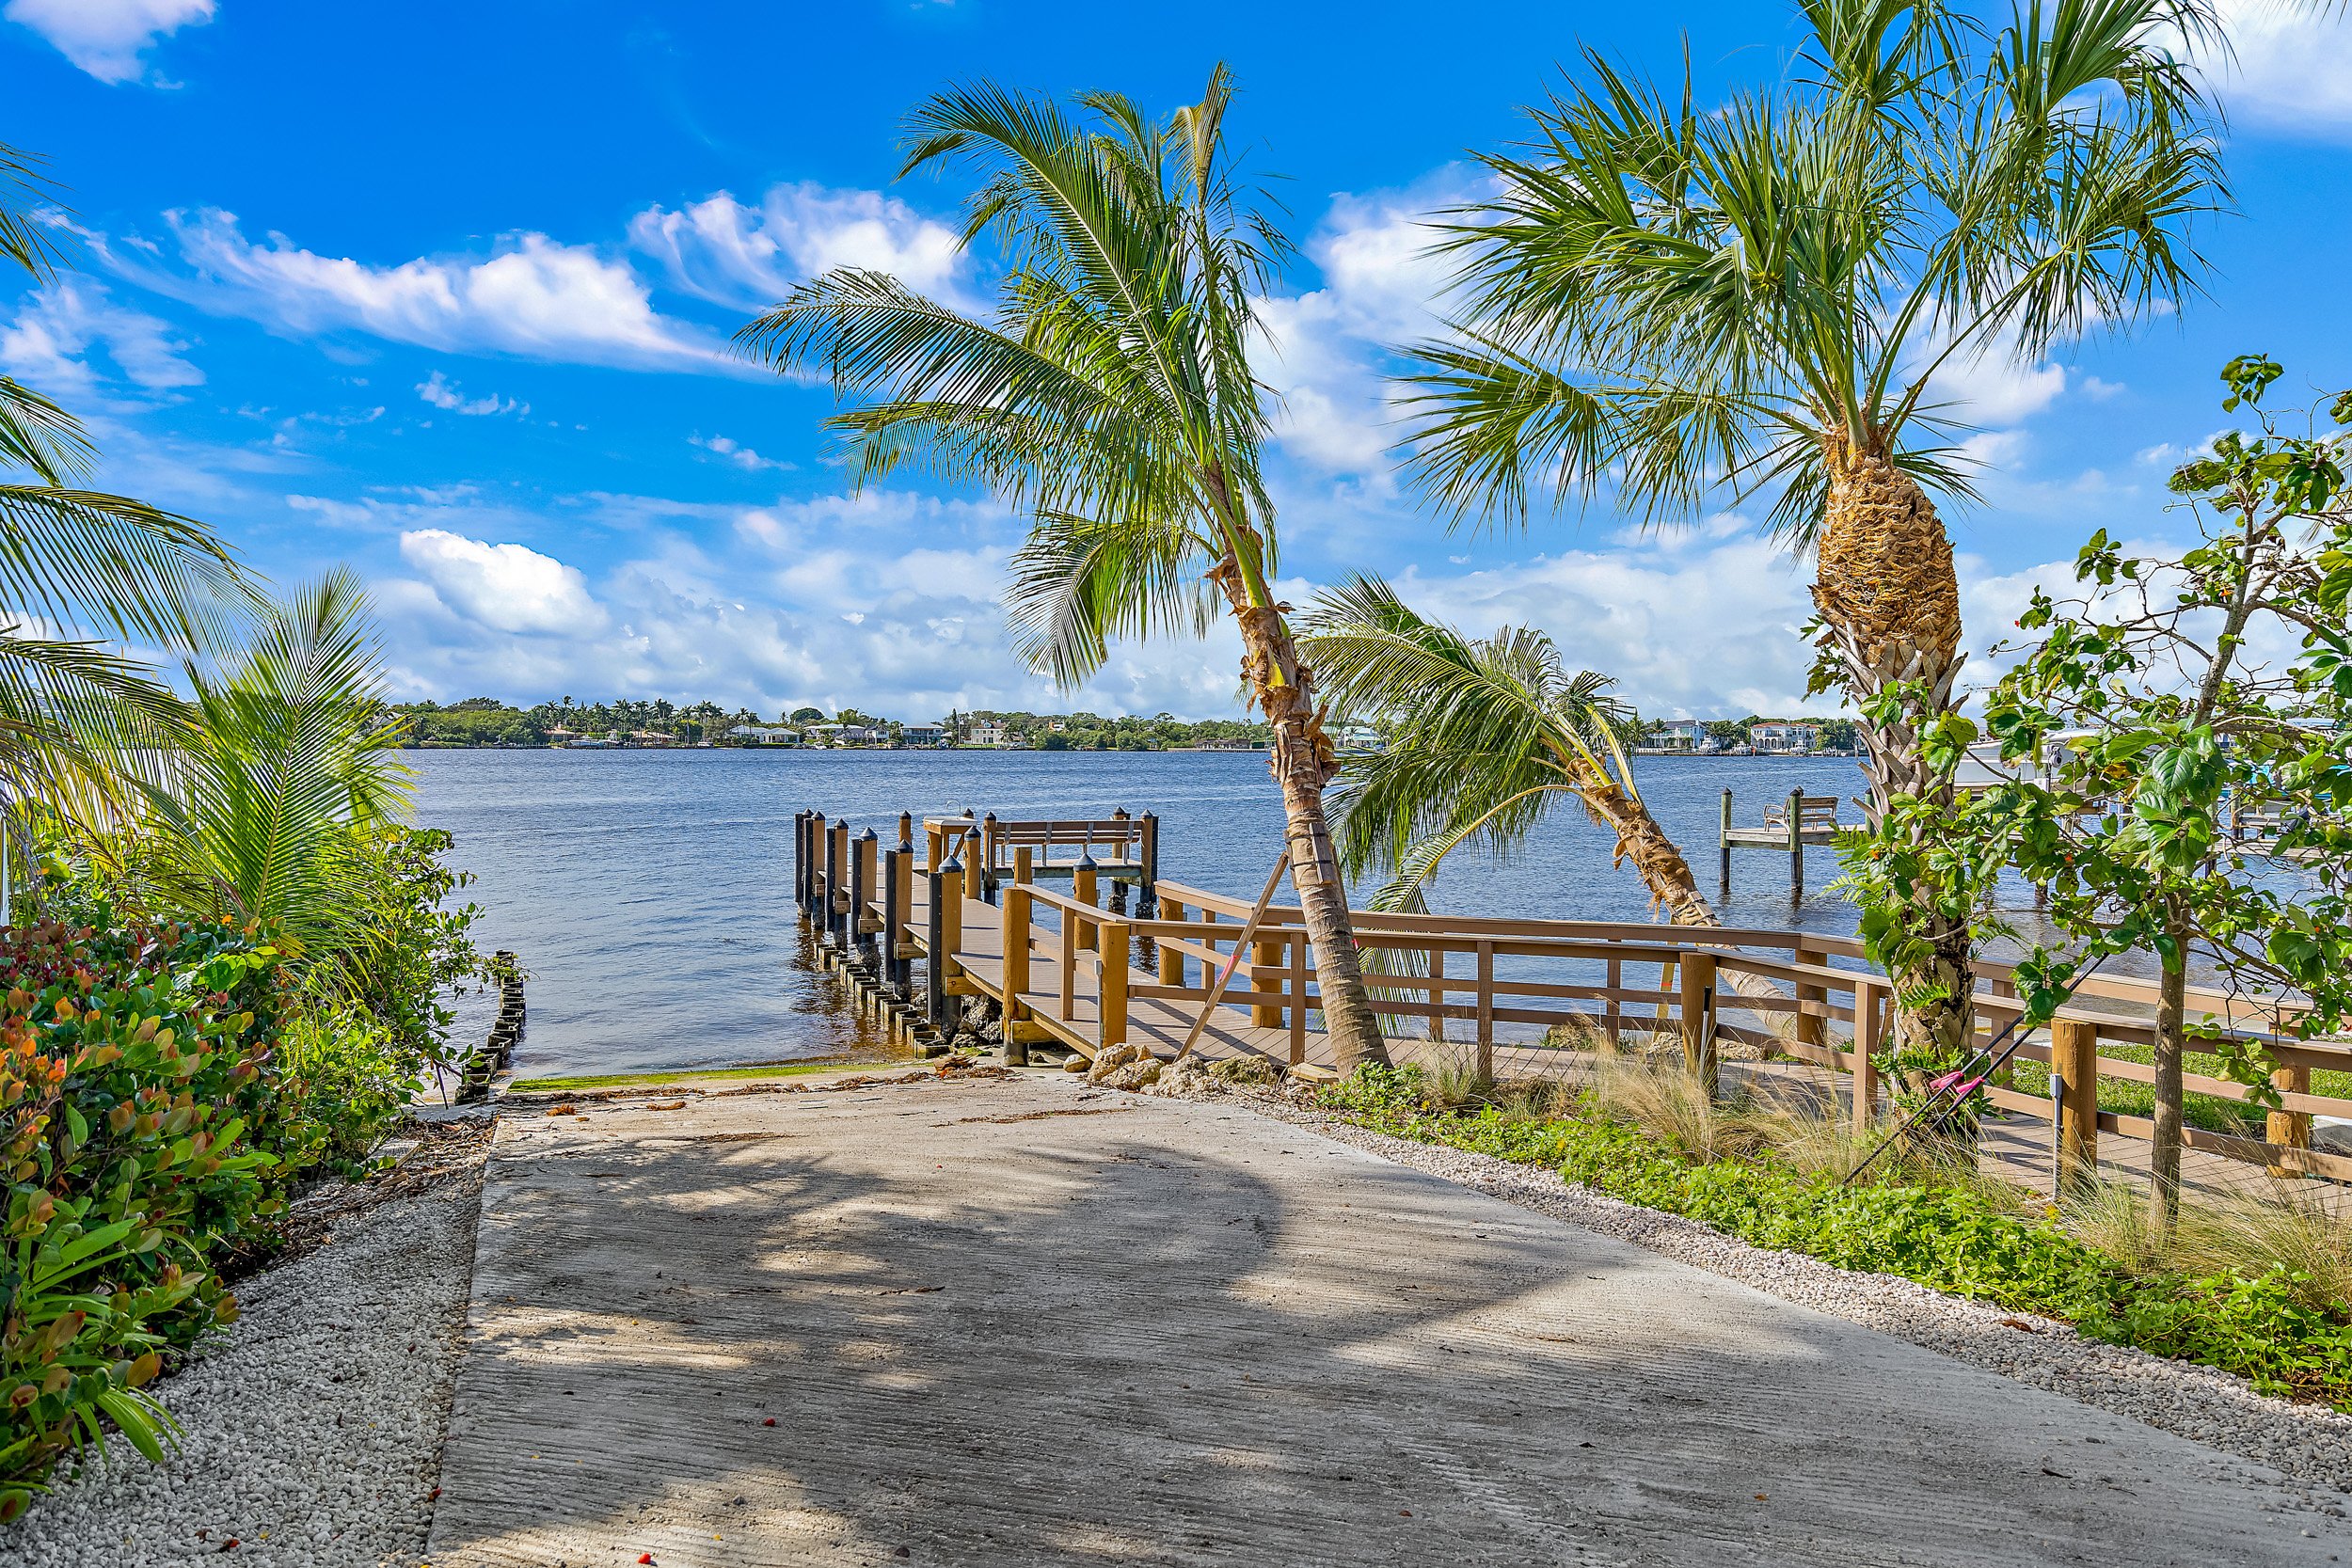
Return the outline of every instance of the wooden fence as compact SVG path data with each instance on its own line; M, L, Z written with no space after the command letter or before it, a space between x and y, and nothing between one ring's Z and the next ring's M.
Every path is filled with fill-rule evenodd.
M1052 1038L1088 1054L1132 1040L1172 1051L1207 1001L1218 967L1236 964L1208 1036L1218 1052L1251 1051L1310 1068L1323 1052L1311 942L1295 906L1272 905L1237 960L1248 902L1160 879L1155 908L1135 914L1101 907L1096 877L1073 873L1069 894L1045 889L1017 863L1002 882L987 875L980 822L951 818L927 824L927 856L918 865L903 818L899 846L875 858L874 840L810 813L803 817L795 891L836 944L890 939L875 951L910 999L912 958L923 956L933 1016L955 995L985 994L1004 1006L1009 1047ZM1434 1036L1460 1024L1479 1068L1491 1073L1507 1033L1515 1067L1566 1069L1573 1046L1642 1035L1679 1039L1689 1069L1713 1085L1720 1041L1738 1040L1839 1073L1838 1093L1858 1121L1882 1113L1885 1089L1873 1064L1891 1027L1892 990L1851 938L1775 930L1358 911L1353 916L1377 1013L1391 1033ZM2125 1053L2153 1046L2153 983L2099 974L2014 1054L2050 1069L2051 1094L2035 1096L1997 1080L1984 1090L1994 1107L2051 1121L2062 1167L2093 1166L2102 1134L2146 1140L2152 1119L2096 1108L2100 1080L2153 1085L2155 1069ZM2280 1108L2266 1113L2263 1137L2189 1127L2188 1147L2277 1170L2352 1181L2352 1156L2312 1148L2313 1117L2352 1118L2352 1097L2312 1093L2313 1071L2352 1072L2352 1043L2280 1038L2293 1015L2269 1004L2192 987L2187 1004L2218 1021L2223 1034L2263 1041L2275 1062ZM2021 1013L2009 965L1979 962L1976 1014L1985 1039ZM2257 1104L2247 1085L2191 1071L2184 1087L2239 1106Z

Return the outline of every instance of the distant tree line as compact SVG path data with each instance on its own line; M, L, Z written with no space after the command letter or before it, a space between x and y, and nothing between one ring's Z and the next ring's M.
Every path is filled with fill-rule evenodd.
M1185 722L1169 715L1104 717L1094 713L1047 714L989 710L959 711L938 721L898 721L850 709L832 714L805 704L771 715L706 700L683 706L665 699L617 699L582 704L568 696L524 708L494 697L477 696L448 705L427 701L391 705L406 724L405 744L414 747L543 747L579 736L678 745L747 743L736 730L807 732L818 724L834 723L871 731L880 743L903 743L907 729L936 730L952 745L1049 750L1155 750L1216 744L1263 747L1271 739L1268 726L1232 719Z

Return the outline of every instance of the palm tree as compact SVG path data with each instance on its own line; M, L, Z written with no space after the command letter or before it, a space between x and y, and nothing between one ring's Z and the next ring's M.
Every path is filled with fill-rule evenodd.
M138 882L149 904L205 915L273 922L295 954L323 960L368 941L363 835L405 815L409 774L396 754L405 721L384 703L380 652L365 592L349 570L340 568L260 613L250 642L217 674L188 666L189 721L151 815L119 842L126 863L114 868Z
M83 634L94 631L183 650L210 645L221 634L227 610L241 591L229 552L203 525L138 501L84 487L97 455L78 421L62 407L10 377L0 376L0 780L9 805L32 800L86 827L120 815L136 791L142 757L173 741L182 710L143 666ZM29 207L51 197L37 158L0 143L0 257L44 284L55 277L56 258L42 226L26 215Z
M1506 848L1523 842L1553 805L1571 800L1616 837L1614 860L1630 861L1655 903L1676 925L1720 926L1680 852L1643 802L1620 738L1633 719L1602 673L1565 671L1552 640L1534 628L1506 627L1477 641L1415 612L1383 581L1359 575L1321 596L1301 624L1300 649L1323 675L1331 702L1342 711L1378 717L1391 726L1388 749L1379 755L1353 759L1339 796L1337 840L1343 867L1352 879L1383 868L1392 875L1374 899L1374 908L1413 908L1442 860L1464 845Z
M993 235L1009 265L992 319L975 319L876 272L842 268L811 281L737 335L739 347L785 372L821 368L840 393L872 398L832 417L862 483L920 459L945 479L979 483L1006 497L1031 520L1007 594L1016 643L1034 666L1073 686L1101 668L1112 637L1207 631L1220 593L1242 637L1244 688L1273 728L1272 768L1286 808L1289 867L1313 948L1326 1023L1342 1067L1386 1058L1367 997L1321 797L1337 763L1273 582L1278 539L1261 465L1270 398L1249 364L1255 303L1288 254L1261 192L1236 183L1223 128L1232 83L1220 65L1201 100L1155 125L1127 98L1093 91L1069 105L985 84L938 94L912 115L903 173L955 164L974 175L962 240Z
M2192 219L2226 200L2198 84L2160 45L2169 30L2208 31L2202 0L2076 0L2023 8L1994 36L1938 0L1804 0L1807 40L1788 83L1701 113L1687 85L1672 98L1588 55L1586 75L1533 114L1533 148L1481 159L1500 192L1456 216L1445 242L1462 260L1460 305L1445 341L1423 344L1411 404L1420 470L1457 517L1480 507L1517 520L1534 499L1589 497L1604 482L1653 521L1691 515L1712 498L1772 494L1770 525L1792 547L1816 551L1820 680L1842 683L1860 717L1875 830L1899 800L1940 805L1948 794L1923 759L1922 735L1951 710L1962 627L1951 548L1932 496L1969 496L1968 477L1931 388L1945 365L1991 352L2027 361L2093 324L2118 328L2192 293L2203 268L2186 235ZM1899 1048L1949 1061L1973 1032L1969 922L1938 917L1936 889L1919 889L1892 962L1902 1005Z

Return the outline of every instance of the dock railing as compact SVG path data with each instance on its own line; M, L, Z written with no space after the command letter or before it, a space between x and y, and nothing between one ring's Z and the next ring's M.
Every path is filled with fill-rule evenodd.
M1581 1050L1673 1040L1692 1071L1713 1085L1725 1040L1830 1070L1836 1098L1860 1123L1883 1113L1889 1092L1874 1065L1892 1029L1892 983L1867 966L1859 941L1820 932L1359 911L1352 915L1375 1013L1391 1035L1470 1047L1479 1069L1537 1072L1570 1069ZM1035 862L1015 856L994 909L985 905L985 819L942 818L920 863L905 843L867 862L874 840L810 812L803 817L794 886L810 919L834 946L890 958L884 980L911 1002L913 958L923 957L934 998L986 993L1003 1005L1009 1052L1049 1038L1089 1054L1132 1040L1171 1053L1243 934L1248 901L1160 879L1156 909L1134 914L1102 907L1102 879L1073 870L1068 893L1038 885ZM2050 1094L2025 1093L2004 1073L1984 1088L1993 1106L2049 1121L2062 1168L2093 1169L2102 1134L2141 1141L2153 1135L2153 1118L2097 1109L2099 1081L2151 1085L2154 983L2099 974L2014 1056L2048 1069ZM2352 1072L2352 1042L2284 1038L2295 1014L2280 1003L2190 987L2187 1006L2219 1021L2222 1036L2262 1041L2274 1061L2278 1108L2265 1113L2249 1086L2202 1073L2185 1073L2185 1090L2249 1109L2263 1136L2189 1126L2188 1147L2292 1173L2352 1181L2352 1155L2312 1148L2314 1117L2352 1119L2352 1096L2312 1093L2313 1072ZM1297 907L1276 903L1266 910L1221 1001L1220 1046L1309 1065L1321 1044L1312 947ZM1981 1041L2023 1010L2010 965L1980 959L1975 1005Z

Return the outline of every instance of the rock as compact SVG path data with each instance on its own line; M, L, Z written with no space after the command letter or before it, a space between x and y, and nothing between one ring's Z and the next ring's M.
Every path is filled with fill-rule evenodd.
M1110 1048L1098 1053L1088 1074L1089 1083L1124 1089L1138 1089L1155 1082L1159 1077L1162 1066L1146 1046L1130 1043Z
M1248 1085L1270 1086L1277 1083L1279 1074L1273 1063L1263 1057L1250 1055L1217 1060L1207 1068L1208 1074L1220 1083L1236 1086Z
M1172 1098L1195 1094L1204 1094L1217 1092L1224 1085L1212 1073L1208 1065L1196 1056L1186 1056L1164 1066L1149 1093Z

